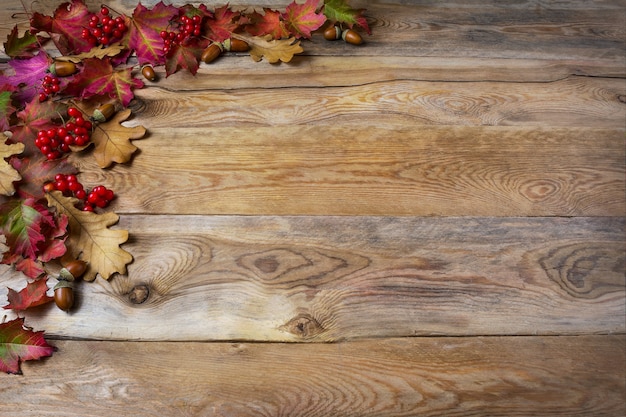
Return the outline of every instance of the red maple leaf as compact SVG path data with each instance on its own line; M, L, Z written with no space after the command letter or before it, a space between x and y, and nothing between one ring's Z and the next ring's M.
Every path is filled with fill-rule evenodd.
M297 38L311 38L311 32L321 27L326 22L326 16L322 13L316 13L316 11L319 6L321 0L308 0L303 4L298 4L294 2L288 5L282 17L288 30Z
M26 287L18 292L8 287L8 292L7 297L9 304L3 307L5 309L11 309L17 311L21 311L50 302L54 298L47 295L48 288L47 283L47 279L41 278L27 283Z
M44 332L35 332L24 327L24 318L19 318L5 323L0 324L0 371L7 373L20 374L20 362L28 360L36 360L53 355L55 348L47 343L43 336Z
M87 28L92 15L89 11L83 0L71 0L70 2L61 4L55 11L52 17L43 15L39 13L34 13L31 19L31 33L36 33L42 31L49 33L58 50L64 55L68 55L80 52L85 52L91 49L92 45L85 39L81 35L83 28Z
M275 39L280 39L284 37L289 37L289 32L281 18L281 12L267 8L263 8L264 14L262 15L256 12L253 13L249 16L251 20L251 24L245 27L247 32L254 36L263 36L269 34Z
M166 29L171 19L178 15L179 11L176 7L170 5L166 5L161 1L155 5L152 9L148 9L139 3L134 10L129 27L129 48L134 49L140 65L147 63L156 65L165 63L165 56L163 52L164 41L160 36L160 32Z
M207 37L214 42L222 42L230 38L232 33L236 31L239 26L237 21L240 16L240 12L234 12L226 5L214 10L213 16L206 19L206 29Z
M141 80L133 77L131 68L116 69L112 66L110 58L106 57L102 59L98 58L89 58L82 61L83 65L83 69L66 87L65 92L86 99L96 96L102 96L118 99L126 108L134 96L132 90L138 88L142 88L144 84Z
M203 51L208 45L210 40L192 37L182 44L174 45L168 54L165 66L166 72L166 77L182 69L186 69L194 75L197 73L199 66L199 60Z

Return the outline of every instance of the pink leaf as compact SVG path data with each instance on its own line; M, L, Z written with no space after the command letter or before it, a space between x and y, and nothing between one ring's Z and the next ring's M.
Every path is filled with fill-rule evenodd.
M93 45L81 36L83 28L87 28L92 14L89 11L83 0L72 0L71 2L61 4L54 13L53 17L45 16L39 13L34 13L31 19L31 32L44 31L50 33L57 48L63 55L68 55L79 52L85 52L91 49Z
M323 13L315 13L320 3L320 0L308 0L302 5L293 2L287 6L285 13L282 14L282 17L288 30L297 38L311 38L311 32L318 29L325 23L326 19Z
M170 20L174 18L178 13L178 8L170 5L166 5L161 1L150 10L139 3L133 13L129 30L129 48L134 49L140 65L147 63L156 65L165 63L165 56L163 52L164 41L160 36L160 32L166 29Z
M23 104L31 101L42 89L42 81L52 60L43 52L31 58L27 59L13 59L8 62L14 73L12 76L0 76L0 85L7 84L19 89L13 97Z

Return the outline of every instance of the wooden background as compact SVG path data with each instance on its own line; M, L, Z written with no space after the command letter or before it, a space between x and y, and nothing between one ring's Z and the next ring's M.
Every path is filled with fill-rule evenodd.
M373 31L362 48L324 40L318 34L290 64L255 63L246 54L225 56L193 76L181 72L138 91L129 126L144 125L149 131L131 165L101 171L90 158L80 159L81 181L88 187L101 182L119 195L113 206L132 238L124 247L136 257L127 275L80 285L76 310L68 315L49 305L26 316L36 330L44 329L58 351L51 359L22 365L23 376L0 375L0 416L410 416L505 415L622 416L626 412L625 259L626 1L423 0L351 2L367 9ZM19 0L9 0L0 11L3 41L23 10ZM6 299L6 287L21 288L25 279L7 267L0 269L0 300ZM116 11L131 12L136 0L107 1ZM249 4L283 8L289 1L245 1ZM32 7L49 11L56 1L37 1Z

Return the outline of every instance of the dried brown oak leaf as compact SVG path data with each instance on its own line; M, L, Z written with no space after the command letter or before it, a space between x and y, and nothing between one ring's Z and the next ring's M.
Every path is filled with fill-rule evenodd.
M131 139L141 139L145 134L146 130L143 126L127 127L120 124L129 118L131 113L131 109L125 109L115 114L113 118L106 122L97 125L93 132L91 137L92 141L95 145L94 156L99 167L104 168L109 166L113 163L125 163L130 161L132 155L138 148L131 143Z
M291 37L287 39L276 39L272 40L272 35L266 35L262 37L251 37L232 34L233 36L245 41L250 45L250 54L253 60L257 62L264 58L270 63L275 63L279 61L286 62L290 62L294 55L303 52L303 49L300 44L300 41L296 41L294 37Z
M63 196L58 190L47 194L48 206L53 207L59 212L67 216L69 223L69 232L66 244L72 256L79 257L88 263L88 268L84 276L85 281L93 281L98 273L105 279L109 279L115 273L126 274L126 265L132 261L132 255L121 248L120 245L127 241L129 235L127 230L114 230L107 228L118 222L119 216L112 212L101 214L80 210L75 207L78 199Z
M15 188L13 182L21 180L20 174L4 159L16 154L23 152L24 148L24 144L20 143L10 144L5 144L3 140L0 144L0 194L7 195L13 195L15 192ZM0 134L0 138L6 139L5 134Z
M115 56L121 53L125 48L122 44L117 43L109 46L108 47L100 46L92 48L90 51L75 55L60 56L55 58L56 61L70 61L76 63L80 63L83 59L92 58L102 58Z

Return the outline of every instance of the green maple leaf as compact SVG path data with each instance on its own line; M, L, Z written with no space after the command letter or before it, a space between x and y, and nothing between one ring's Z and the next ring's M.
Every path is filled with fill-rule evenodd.
M37 360L41 358L51 356L55 350L53 346L49 345L43 337L43 332L34 332L24 327L24 318L18 318L9 322L0 324L0 371L7 373L16 374L21 373L20 366L20 361L33 360Z
M369 35L371 32L365 17L363 15L363 9L354 9L347 4L346 0L325 0L323 12L328 19L333 22L342 23L348 25L351 29L355 24L365 30Z
M5 52L10 58L22 58L31 57L33 50L38 49L40 39L36 36L32 34L27 30L21 38L19 35L17 26L14 26L10 34L8 35L7 40L4 44Z

